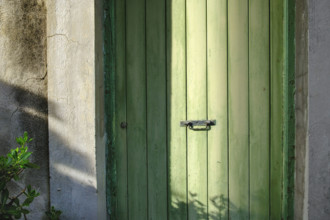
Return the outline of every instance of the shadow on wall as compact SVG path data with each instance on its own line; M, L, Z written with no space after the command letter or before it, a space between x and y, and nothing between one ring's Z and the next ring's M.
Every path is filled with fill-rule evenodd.
M0 80L0 146L7 146L7 148L1 148L0 151L2 155L12 147L16 145L15 137L22 135L24 131L27 131L31 137L34 137L34 141L31 144L31 149L38 152L38 154L34 155L35 159L40 165L48 167L48 162L44 159L48 154L48 147L47 149L48 141L47 106L47 99L24 89L14 86L12 86Z
M16 143L15 138L22 135L24 131L28 132L30 137L34 137L34 141L29 144L29 150L35 153L31 157L32 161L40 166L40 170L28 170L22 174L22 182L25 184L30 184L36 187L39 191L41 195L34 202L31 207L31 208L36 210L29 215L37 218L43 214L39 212L47 210L49 205L48 162L48 130L47 107L47 98L37 95L25 89L11 85L0 80L0 154L2 155L7 154L9 150L18 146ZM12 186L15 191L21 191L22 187L19 183Z
M31 158L33 162L40 166L40 170L28 170L22 174L22 182L25 184L30 184L38 189L41 195L32 203L31 208L33 211L28 215L33 219L40 219L49 206L49 194L50 190L49 185L49 177L53 175L64 186L61 190L61 185L55 189L55 193L62 194L59 198L65 198L67 201L56 201L54 205L60 202L66 202L68 205L81 202L78 195L88 192L97 192L92 183L91 186L81 185L81 178L87 177L85 171L90 169L94 166L86 155L71 148L69 144L58 135L53 132L48 130L48 102L47 98L22 88L8 84L0 80L0 155L7 154L10 149L17 146L15 139L18 136L22 135L24 131L28 132L30 137L35 139L29 144L29 150L33 152ZM56 141L58 148L56 151L58 155L51 155L51 159L49 159L48 137L50 136ZM51 114L50 116L60 123L65 123L61 118L61 116L56 114ZM55 159L52 161L55 166L50 175L49 170L49 160ZM12 186L15 190L20 191L22 186L19 184ZM49 102L53 109L56 113L56 103ZM76 156L71 160L66 158L72 157L72 154ZM72 194L79 194L74 198ZM62 217L65 217L65 213L63 213Z
M90 200L94 199L88 196L97 194L95 178L92 174L95 166L91 160L91 156L77 150L80 149L74 145L85 145L77 140L77 143L70 143L55 132L49 129L49 140L53 145L49 155L50 167L50 196L51 204L57 208L61 209L63 213L62 213L61 218L66 219L81 219L81 216L90 216L90 210L97 210L97 207L92 208L96 204ZM89 209L81 209L78 214L71 211L76 210L80 203L84 207L90 202ZM62 129L66 129L64 125Z

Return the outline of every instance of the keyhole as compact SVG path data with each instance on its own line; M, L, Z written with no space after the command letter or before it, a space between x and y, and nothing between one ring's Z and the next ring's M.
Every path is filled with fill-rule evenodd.
M122 127L120 128L127 128L127 122L121 122L120 126Z

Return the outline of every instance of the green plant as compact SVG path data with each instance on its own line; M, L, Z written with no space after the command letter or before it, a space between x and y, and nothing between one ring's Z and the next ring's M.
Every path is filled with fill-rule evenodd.
M0 156L0 219L12 219L14 218L19 219L23 215L25 219L29 211L27 208L33 201L35 197L39 196L39 193L35 190L29 185L25 187L22 191L15 195L9 192L8 187L8 183L19 180L19 176L25 169L30 168L38 168L38 166L30 162L29 158L33 152L28 152L27 144L33 140L27 136L29 135L25 131L23 137L16 138L16 142L21 146L12 150L5 156ZM26 198L21 202L19 198L22 196Z
M50 211L47 211L46 214L49 219L54 220L59 220L59 218L62 213L62 211L58 210L55 209L54 206L52 206Z

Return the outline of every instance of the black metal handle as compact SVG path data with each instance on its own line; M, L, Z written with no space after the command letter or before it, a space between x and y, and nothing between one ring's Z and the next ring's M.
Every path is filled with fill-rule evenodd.
M193 130L209 130L211 126L217 125L216 124L216 120L188 120L186 121L181 121L180 124L181 127L188 127ZM202 127L202 128L195 128L197 127ZM205 126L204 129L203 126L204 126Z

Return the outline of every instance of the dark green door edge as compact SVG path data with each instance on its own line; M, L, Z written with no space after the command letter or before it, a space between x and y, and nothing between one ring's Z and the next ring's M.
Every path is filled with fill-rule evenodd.
M286 3L286 27L287 49L286 53L287 55L287 59L286 75L283 80L284 94L284 156L284 162L283 195L283 219L294 219L294 201L295 169L295 15L295 11L296 7L295 0L287 0Z
M115 116L115 58L116 54L115 49L115 0L104 0L103 4L104 10L103 19L103 34L104 46L103 44L104 52L104 74L105 96L105 114L107 139L106 146L106 198L108 214L112 216L114 220L116 217L112 215L111 210L115 210L116 204L116 160L115 152L114 148Z

